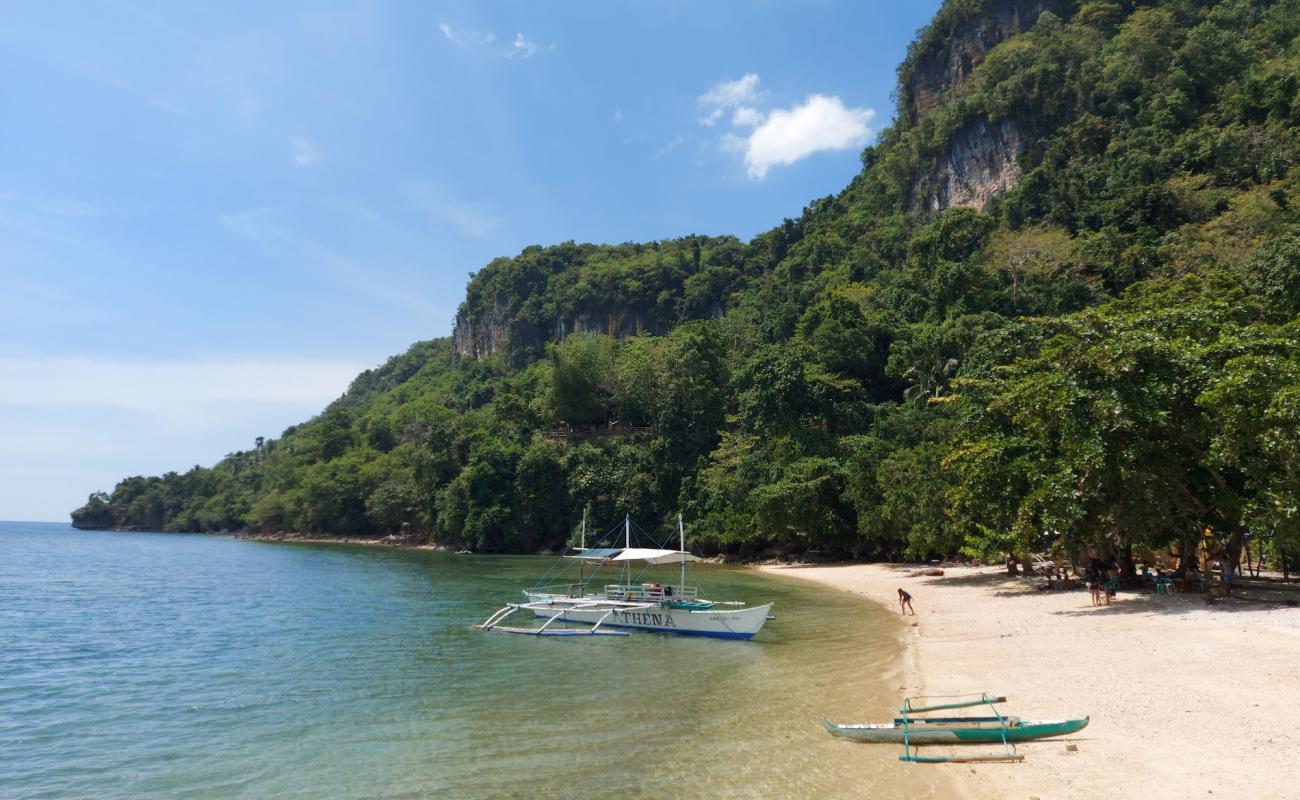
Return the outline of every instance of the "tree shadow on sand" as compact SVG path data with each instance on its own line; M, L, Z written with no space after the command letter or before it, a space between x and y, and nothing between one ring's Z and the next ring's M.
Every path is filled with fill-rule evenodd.
M1216 598L1211 602L1207 602L1208 595L1203 593L1180 593L1162 594L1121 592L1110 605L1088 606L1073 610L1061 610L1050 612L1054 615L1065 616L1143 614L1158 614L1183 615L1201 611L1208 611L1220 614L1248 613L1289 607L1285 598L1275 599L1259 597L1257 591L1253 597L1248 590L1242 590L1239 596Z

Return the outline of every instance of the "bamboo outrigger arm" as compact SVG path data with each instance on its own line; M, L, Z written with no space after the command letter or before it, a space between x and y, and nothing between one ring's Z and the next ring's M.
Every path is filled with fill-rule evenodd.
M537 635L612 635L627 636L626 632L599 629L601 625L614 614L621 611L652 609L653 604L610 601L572 602L556 610L547 603L511 603L495 612L483 623L470 627L486 631L495 629L502 632ZM575 610L600 610L606 606L610 606L604 615L590 629L572 630L547 630L557 620L563 620L567 612ZM539 609L556 611L538 628L521 628L500 625L504 620L519 609Z
M512 603L495 612L483 623L472 627L484 630L490 630L519 608L519 605Z
M988 705L1007 702L1007 698L1003 696L990 697L987 693L983 693L979 699L973 700L919 707L915 707L911 705L912 698L905 698L902 710L906 713L921 713L933 711Z

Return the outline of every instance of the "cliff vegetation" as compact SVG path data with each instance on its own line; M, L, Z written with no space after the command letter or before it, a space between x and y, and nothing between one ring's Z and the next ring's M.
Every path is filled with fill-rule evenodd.
M1245 539L1277 553L1300 546L1300 1L949 0L915 42L899 72L898 113L842 193L815 201L752 241L701 236L641 244L538 246L488 264L471 279L452 337L423 342L365 374L318 416L207 468L125 480L72 514L77 525L173 530L285 530L379 536L404 530L477 550L523 553L564 543L584 508L598 521L633 515L666 528L683 511L697 549L752 554L769 549L883 557L971 554L989 557L1091 544L1118 550L1200 541L1207 529L1231 557Z

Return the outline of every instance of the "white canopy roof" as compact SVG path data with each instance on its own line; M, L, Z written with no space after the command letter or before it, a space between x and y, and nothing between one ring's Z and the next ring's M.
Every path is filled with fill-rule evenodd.
M698 561L703 560L685 551L644 548L589 548L569 557L603 561L642 561L652 564L660 564Z

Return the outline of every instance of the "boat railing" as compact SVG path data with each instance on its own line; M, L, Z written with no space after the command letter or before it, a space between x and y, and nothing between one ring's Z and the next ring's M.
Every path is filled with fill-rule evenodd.
M568 584L558 584L533 588L528 590L527 594L536 596L545 595L557 598L581 598L583 595L584 584L578 583L572 583Z
M697 601L699 597L699 588L695 586L681 586L654 584L629 585L613 584L604 586L604 594L608 599L622 601L660 603L666 601Z

